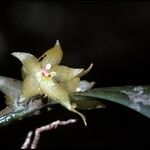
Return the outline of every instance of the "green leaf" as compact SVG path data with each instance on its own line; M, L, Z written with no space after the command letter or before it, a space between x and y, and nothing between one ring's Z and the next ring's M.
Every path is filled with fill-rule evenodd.
M114 87L98 88L92 89L86 92L79 92L74 94L74 95L77 99L79 96L83 96L88 99L89 99L89 97L101 98L99 99L101 102L101 99L114 102L128 107L140 113L149 118L150 118L150 86L125 86L123 87Z

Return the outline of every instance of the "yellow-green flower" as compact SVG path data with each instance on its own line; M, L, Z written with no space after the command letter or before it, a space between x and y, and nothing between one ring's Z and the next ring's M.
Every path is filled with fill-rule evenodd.
M76 69L61 65L59 65L63 56L63 54L62 50L58 41L57 41L54 47L45 52L42 56L38 59L34 56L32 54L20 52L15 52L11 54L16 57L21 61L23 65L22 70L23 80L22 97L27 98L29 98L35 96L39 94L45 94L45 95L59 103L71 111L77 113L81 116L84 121L84 122L86 126L86 120L83 114L80 113L76 110L75 109L76 105L71 103L69 99L69 94L72 93L82 91L82 92L87 90L93 87L94 83L95 82L80 81L80 77L84 75L90 71L93 65L92 63L89 68L87 70L81 69L83 68Z

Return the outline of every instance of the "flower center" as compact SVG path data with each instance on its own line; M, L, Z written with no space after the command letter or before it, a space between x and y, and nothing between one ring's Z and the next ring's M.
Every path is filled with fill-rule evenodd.
M51 68L51 64L47 63L49 64L46 64L45 68L42 69L42 75L46 77L50 76L50 73L48 72Z
M43 70L42 68L42 75L46 77L50 76L50 72L49 74L48 70L45 69L45 67Z
M51 64L48 63L45 67L45 68L42 69L42 75L46 77L51 77L51 78L55 76L56 76L56 72L52 71L53 72L49 72L50 68L51 70Z

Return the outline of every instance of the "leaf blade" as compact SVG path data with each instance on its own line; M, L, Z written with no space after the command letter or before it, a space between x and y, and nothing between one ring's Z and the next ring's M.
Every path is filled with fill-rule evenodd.
M149 85L145 86L133 86L115 87L97 88L89 90L89 91L84 92L80 92L73 94L78 97L78 96L82 96L93 97L102 99L113 102L123 105L140 113L149 118L150 118L150 86Z

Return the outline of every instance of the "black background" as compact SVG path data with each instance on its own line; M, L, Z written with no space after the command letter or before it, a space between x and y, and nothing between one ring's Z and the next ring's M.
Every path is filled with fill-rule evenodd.
M21 79L21 72L20 74L21 63L15 58L10 55L14 51L28 52L33 54L38 57L49 48L53 47L57 38L60 42L64 53L62 64L72 67L78 68L82 67L87 68L92 61L94 66L91 72L83 78L89 81L96 81L95 87L117 86L130 85L142 85L150 83L149 63L150 59L150 2L127 2L123 1L105 2L79 2L47 2L37 1L33 2L29 1L16 2L0 4L0 75L14 78ZM149 119L125 107L112 103L108 103L108 107L105 109L86 111L81 111L86 115L88 126L85 127L80 117L59 106L54 107L49 113L43 113L39 116L31 117L0 129L0 147L4 147L19 148L23 142L29 130L33 130L37 127L44 125L58 119L62 120L66 120L70 118L78 118L78 123L65 127L60 127L56 130L45 133L43 133L38 147L42 149L63 148L86 148L121 147L133 147L150 148L149 137ZM1 92L1 106L3 107L4 98Z

